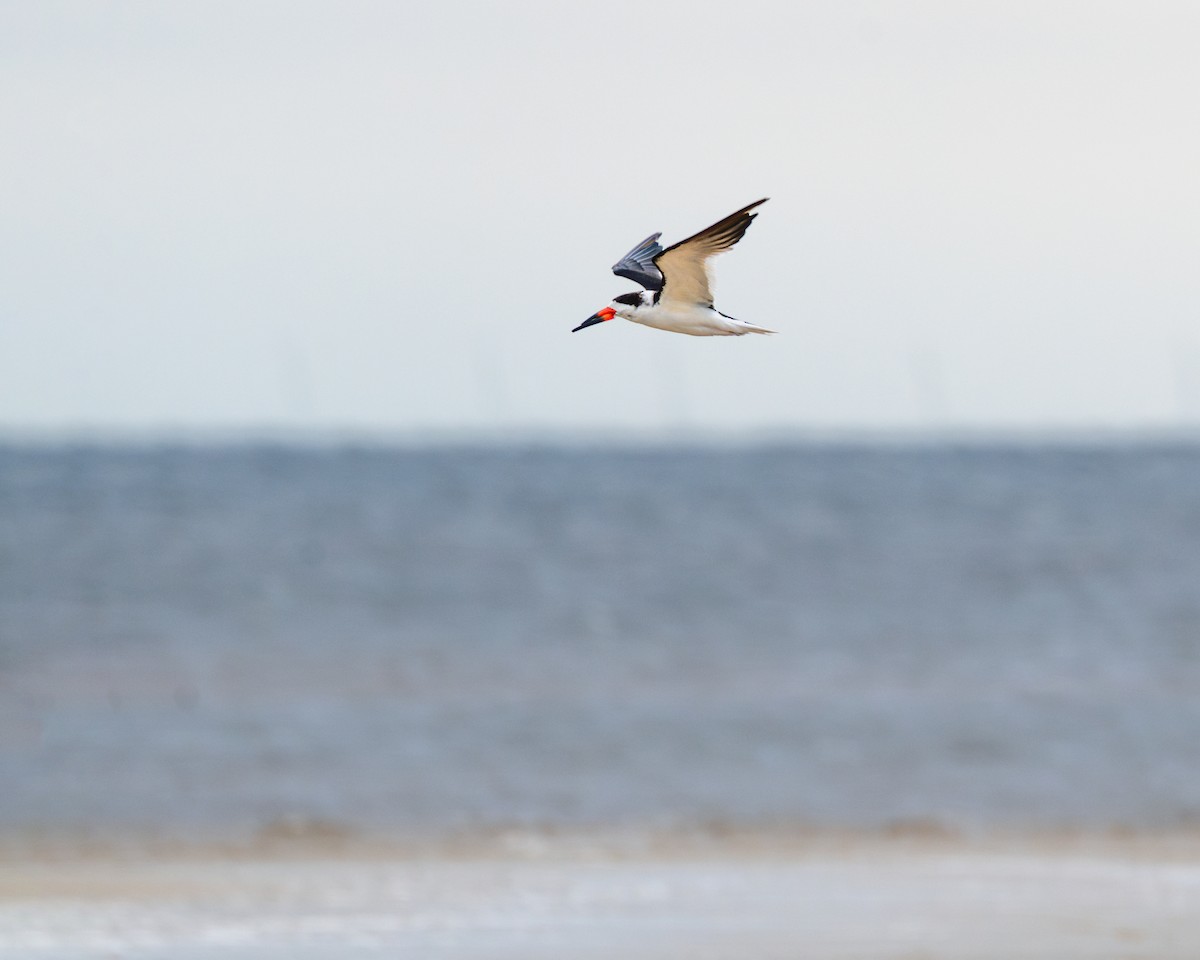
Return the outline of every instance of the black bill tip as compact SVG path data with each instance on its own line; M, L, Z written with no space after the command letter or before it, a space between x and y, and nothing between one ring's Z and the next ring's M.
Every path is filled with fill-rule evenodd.
M570 332L577 332L591 326L604 321L609 318L599 315L601 314L594 314Z

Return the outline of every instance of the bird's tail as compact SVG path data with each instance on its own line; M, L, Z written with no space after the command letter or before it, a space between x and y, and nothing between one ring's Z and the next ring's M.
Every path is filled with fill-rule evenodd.
M729 331L738 335L742 335L746 333L769 334L774 334L778 332L743 320L721 313L719 315L731 322L741 329Z

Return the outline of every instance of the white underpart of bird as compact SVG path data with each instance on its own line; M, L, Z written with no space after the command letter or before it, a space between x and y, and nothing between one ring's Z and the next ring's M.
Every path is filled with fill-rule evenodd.
M646 289L616 296L610 305L596 312L572 332L618 317L650 327L695 336L740 336L748 333L769 334L777 332L724 314L714 308L709 260L732 248L741 238L757 215L749 212L767 201L765 197L746 206L698 233L665 249L657 242L662 233L655 233L634 248L612 267L616 275L635 280Z

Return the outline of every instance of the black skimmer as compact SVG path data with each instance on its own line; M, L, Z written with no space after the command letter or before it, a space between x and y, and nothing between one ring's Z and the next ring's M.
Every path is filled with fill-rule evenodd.
M764 197L690 237L665 249L658 242L661 233L654 233L635 247L612 267L614 274L639 282L646 290L619 295L573 330L578 331L615 317L664 330L696 336L740 336L748 333L769 334L775 331L728 316L714 309L708 269L708 259L732 248L741 238L757 214L749 212L767 201Z

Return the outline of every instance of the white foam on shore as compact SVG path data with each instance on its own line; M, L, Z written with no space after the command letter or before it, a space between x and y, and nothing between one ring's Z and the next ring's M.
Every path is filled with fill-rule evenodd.
M1100 851L1013 850L878 843L796 857L714 855L601 858L550 852L538 858L189 858L0 863L0 937L6 960L147 960L169 956L173 960L337 960L378 957L507 960L618 957L628 960L819 957L834 960L931 960L1130 957L1195 960L1200 943L1200 859Z

